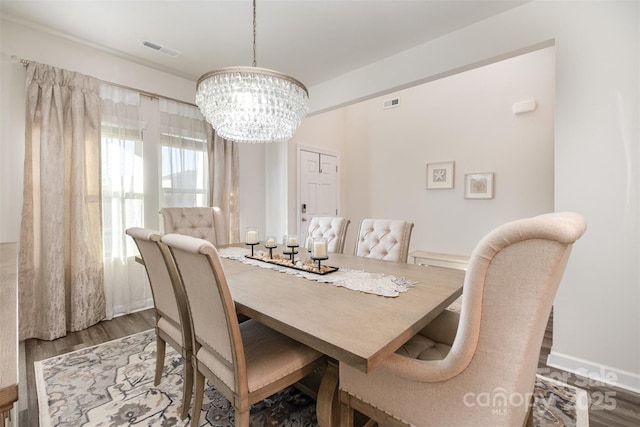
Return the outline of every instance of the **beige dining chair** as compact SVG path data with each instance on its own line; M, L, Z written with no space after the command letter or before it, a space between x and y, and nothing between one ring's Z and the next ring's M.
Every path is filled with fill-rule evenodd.
M191 365L192 353L192 337L191 326L188 315L186 299L174 262L166 246L161 243L161 234L157 231L134 227L126 230L126 234L132 237L137 246L150 282L156 315L155 326L157 351L154 384L159 385L162 376L167 342L177 351L181 354L184 361L183 376L183 397L181 411L181 419L186 418L190 407L193 383L193 370Z
M357 410L386 426L414 425L419 426L522 426L527 419L541 344L551 308L574 242L586 231L586 221L581 215L570 212L543 215L511 222L498 227L480 241L471 255L463 287L463 298L461 314L446 310L406 344L367 374L341 363L339 367L340 400L342 407L342 426L353 426L353 411Z
M166 207L161 209L164 226L164 233L169 234L173 233L182 234L204 239L209 241L215 245L223 245L229 243L229 235L227 225L221 210L217 207Z
M192 362L195 376L194 401L191 425L198 426L206 377L222 395L228 399L235 409L235 426L249 426L251 405L297 382L325 364L323 354L267 327L252 318L240 324L237 319L235 307L217 250L210 242L184 235L168 234L161 239L169 248L173 256L186 293L192 327L194 349Z
M343 254L347 230L350 220L342 217L313 217L310 221L307 234L307 248L309 240L315 237L321 237L327 239L327 249L329 253L334 253Z
M410 240L412 231L414 224L410 222L402 220L376 219L363 219L360 223L356 239L354 250L354 255L364 257L397 262L407 262Z

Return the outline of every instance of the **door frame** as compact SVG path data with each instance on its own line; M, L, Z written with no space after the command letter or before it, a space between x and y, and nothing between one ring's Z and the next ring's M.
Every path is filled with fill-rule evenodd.
M296 146L296 167L297 171L296 182L296 203L295 207L296 215L296 228L298 237L301 233L301 192L300 186L301 176L301 151L307 151L332 156L336 158L336 163L338 170L336 178L337 205L338 214L335 216L340 216L342 211L341 206L341 181L340 177L341 173L341 163L340 154L337 152L318 147L298 143Z

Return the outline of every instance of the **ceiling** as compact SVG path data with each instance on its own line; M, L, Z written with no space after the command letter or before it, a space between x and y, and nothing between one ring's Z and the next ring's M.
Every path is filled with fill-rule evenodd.
M334 0L257 0L257 66L274 69L297 78L308 86L314 85L518 6L530 0L469 0L413 0L409 1L387 0L360 0L356 1ZM196 81L204 72L227 66L252 65L252 0L167 0L116 0L106 1L84 0L0 0L0 13L2 18L73 40L154 68ZM173 57L144 46L144 40L181 53Z

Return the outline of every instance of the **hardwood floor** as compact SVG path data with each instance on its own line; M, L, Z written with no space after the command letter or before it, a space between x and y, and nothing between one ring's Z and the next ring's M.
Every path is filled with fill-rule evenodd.
M153 328L154 316L153 310L146 310L100 323L83 331L68 334L66 337L53 341L28 340L20 345L20 397L18 402L19 414L19 427L39 427L36 387L34 377L33 362L119 338ZM548 377L565 379L569 383L586 390L590 398L589 422L591 427L635 427L640 425L640 395L620 388L605 386L547 366L546 361L552 344L552 323L550 317L541 349L539 363L539 373Z

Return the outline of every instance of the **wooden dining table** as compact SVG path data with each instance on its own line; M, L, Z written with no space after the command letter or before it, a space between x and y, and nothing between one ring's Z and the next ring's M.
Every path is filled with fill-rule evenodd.
M398 349L461 295L465 272L460 270L378 260L342 254L331 254L325 263L332 266L388 275L416 282L414 286L394 297L386 297L346 288L244 263L238 260L223 259L223 266L238 313L248 316L327 355L329 361L318 390L317 411L319 426L339 425L338 374L339 364L344 363L366 372L373 370L388 356ZM308 258L306 250L300 249L297 258Z

